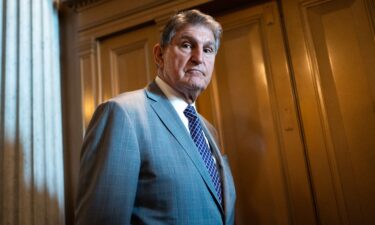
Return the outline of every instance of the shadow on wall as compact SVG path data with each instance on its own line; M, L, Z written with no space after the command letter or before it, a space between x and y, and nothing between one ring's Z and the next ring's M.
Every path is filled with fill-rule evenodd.
M63 174L63 171L56 171L53 157L49 157L45 150L32 149L31 145L26 147L19 142L12 142L6 139L3 141L3 146L0 157L1 174L0 179L1 189L0 218L0 224L23 225L35 224L40 225L59 225L65 224L64 213L64 206L63 193L58 193L64 190L59 188L59 174Z

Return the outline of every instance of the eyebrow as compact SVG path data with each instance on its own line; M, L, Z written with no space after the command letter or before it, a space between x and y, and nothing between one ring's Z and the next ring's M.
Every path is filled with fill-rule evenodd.
M187 39L187 40L197 42L195 38L193 36L185 34L183 34L180 38L180 40ZM215 46L215 42L213 41L209 41L203 44L206 45L211 45Z

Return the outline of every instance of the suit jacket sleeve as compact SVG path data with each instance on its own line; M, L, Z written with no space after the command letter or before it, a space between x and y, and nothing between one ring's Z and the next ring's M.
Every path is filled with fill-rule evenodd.
M114 224L130 224L131 217L135 199L137 187L137 183L140 167L140 158L139 147L136 134L135 129L129 116L124 109L114 102L107 102L98 107L88 127L82 148L76 211L76 225Z

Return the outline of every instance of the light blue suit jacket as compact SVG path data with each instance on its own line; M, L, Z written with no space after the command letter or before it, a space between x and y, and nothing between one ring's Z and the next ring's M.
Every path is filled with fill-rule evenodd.
M215 135L215 130L208 122L202 119L204 132L217 159L222 182L224 206L220 205L208 172L194 143L175 110L154 81L145 89L122 94L100 105L97 109L88 127L82 148L76 211L76 225L113 225L144 224L155 225L159 224L214 225L224 224L229 225L234 224L235 189L231 173L227 161L220 153Z

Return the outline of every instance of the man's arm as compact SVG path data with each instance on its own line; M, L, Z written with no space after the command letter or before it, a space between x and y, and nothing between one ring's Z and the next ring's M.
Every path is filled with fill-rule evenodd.
M78 190L75 220L77 225L126 224L130 224L131 217L137 188L138 176L140 168L140 157L136 133L131 120L126 112L116 102L107 102L98 107L88 127L82 148Z

